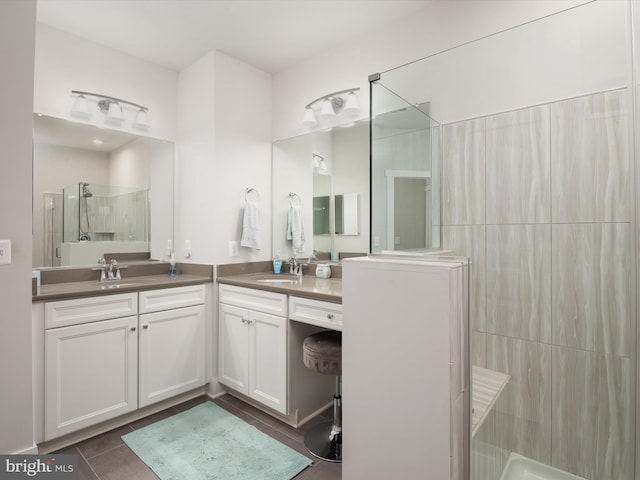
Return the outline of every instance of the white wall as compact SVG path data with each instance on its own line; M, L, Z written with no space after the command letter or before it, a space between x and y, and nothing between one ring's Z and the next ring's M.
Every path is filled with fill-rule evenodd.
M133 141L111 152L109 159L109 175L108 185L123 187L129 187L137 189L145 189L149 187L151 168L151 157L150 146L148 140L140 138Z
M274 76L274 139L285 139L308 131L301 123L304 112L304 106L314 99L331 92L347 88L360 87L361 118L368 117L368 75L377 72L382 72L465 43L586 2L582 0L557 0L553 1L525 0L507 2L500 0L482 0L478 1L445 1L435 2L419 13L334 49L328 50Z
M192 240L192 255L190 261L204 263L228 263L271 259L271 91L272 87L270 75L219 52L212 52L179 73L179 131L177 152L175 249L177 259L183 261L184 240ZM237 257L229 257L229 241L240 241L244 192L247 187L255 188L260 194L262 241L262 250L241 248Z
M380 82L411 104L429 102L430 115L442 124L543 104L625 86L627 81L627 52L624 46L626 42L627 2L600 0L506 32L451 50L382 75ZM390 111L378 102L379 96L375 96L375 111L381 112Z
M336 238L336 249L345 252L369 252L370 221L369 194L369 126L367 124L353 127L349 129L336 129L333 134L333 149L336 160L334 164L333 177L333 190L335 195L358 193L358 235L341 235Z
M5 0L0 3L0 45L14 45L20 48L0 48L0 70L2 74L2 88L0 92L0 102L4 107L0 112L0 143L3 155L0 190L0 238L12 240L12 264L0 266L0 302L3 333L0 337L0 383L2 390L0 425L0 453L34 453L32 407L32 395L31 282L31 263L32 249L31 226L31 157L34 49L36 5L34 0Z
M177 87L178 73L119 52L42 24L37 24L36 41L36 56L34 94L34 111L55 117L70 119L70 110L73 104L71 90L77 90L103 94L129 101L148 107L151 126L148 132L132 129L126 121L120 128L108 127L141 135L171 140L175 140L177 128ZM103 118L97 109L88 123L104 126ZM133 115L133 111L126 110L125 115Z

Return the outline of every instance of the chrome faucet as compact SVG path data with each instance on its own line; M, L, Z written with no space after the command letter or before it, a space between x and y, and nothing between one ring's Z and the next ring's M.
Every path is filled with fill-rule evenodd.
M294 256L289 259L290 267L290 274L296 275L301 277L303 274L302 265L297 263L299 262L298 261L295 256Z
M97 259L97 264L101 266L92 268L92 271L100 271L100 274L99 281L105 281L106 279L106 262L103 256Z
M108 265L104 257L100 257L97 262L101 266L97 267L91 269L94 271L100 271L99 281L118 280L122 279L120 270L128 268L125 266L118 265L118 261L112 258Z
M108 280L113 280L117 278L114 274L114 266L116 269L116 273L118 277L119 280L120 278L120 272L118 267L117 266L117 262L115 259L111 259L108 269Z
M319 253L318 251L314 249L308 259L306 264L308 265L313 261L318 261L318 259L317 254Z

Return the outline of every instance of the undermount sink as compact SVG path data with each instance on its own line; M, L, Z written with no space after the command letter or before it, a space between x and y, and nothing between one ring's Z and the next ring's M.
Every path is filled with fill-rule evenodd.
M267 275L262 275L256 278L256 281L262 283L281 284L290 283L294 283L298 281L298 277L293 275L281 274L265 274Z
M100 281L101 287L102 290L111 289L115 289L119 288L139 285L143 285L152 283L157 282L157 278L152 278L139 277L135 278L129 278L118 280L110 280Z

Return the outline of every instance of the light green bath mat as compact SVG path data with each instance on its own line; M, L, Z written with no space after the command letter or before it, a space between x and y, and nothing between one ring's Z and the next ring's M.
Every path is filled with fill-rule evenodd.
M207 402L193 408L123 436L123 440L136 454L149 467L163 480L289 480L311 464L311 460L272 438L211 402Z

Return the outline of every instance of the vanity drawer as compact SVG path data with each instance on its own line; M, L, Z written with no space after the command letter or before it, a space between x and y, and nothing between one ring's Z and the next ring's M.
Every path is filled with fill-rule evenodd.
M252 310L284 317L287 315L287 295L278 293L255 289L241 287L224 284L219 284L219 302L245 308Z
M342 331L342 304L291 296L289 299L289 319L338 331Z
M200 305L205 303L205 285L192 285L194 286L175 287L163 289L143 291L139 292L139 314L150 313L190 306Z
M127 293L125 294L108 295L50 302L45 303L45 329L88 323L102 320L119 318L138 314L137 293Z

